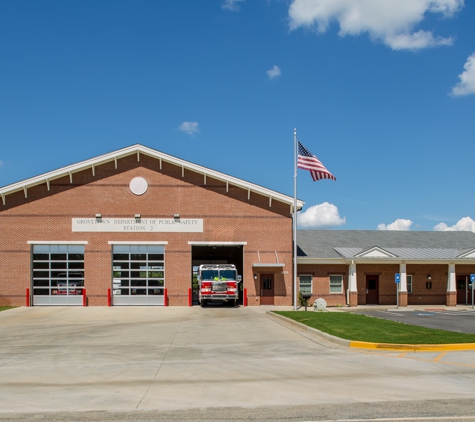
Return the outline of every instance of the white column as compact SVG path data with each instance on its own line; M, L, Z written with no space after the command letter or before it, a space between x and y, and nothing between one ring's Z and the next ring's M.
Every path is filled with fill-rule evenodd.
M400 281L399 292L407 292L407 281L406 264L404 263L400 263L400 267L399 271L400 275Z
M447 291L450 292L456 292L456 281L455 264L451 263L449 264L448 265L448 276Z
M357 292L357 286L356 269L356 265L353 260L349 267L349 291L352 292Z
M347 304L350 305L350 293L357 293L357 289L356 270L356 265L353 260L349 266L349 268L348 289L347 290Z

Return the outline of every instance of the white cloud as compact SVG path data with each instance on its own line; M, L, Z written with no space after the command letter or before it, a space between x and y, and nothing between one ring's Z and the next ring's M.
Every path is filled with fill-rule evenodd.
M391 230L408 231L413 223L413 221L406 219L398 219L394 221L394 222L387 225L383 224L379 224L377 228L379 230Z
M273 79L280 76L281 74L281 69L276 65L274 65L272 69L271 69L266 72L269 78L272 79Z
M244 2L246 0L224 0L224 2L222 4L222 8L226 10L235 11L239 11L240 9L240 3Z
M332 21L338 21L340 29L339 36L367 34L368 32L372 40L382 42L394 50L412 50L443 45L449 45L453 44L453 39L434 36L432 32L420 30L414 33L414 27L423 20L427 12L439 13L446 17L451 17L464 6L464 0L308 0L292 0L289 10L289 24L291 31L301 27L307 27L315 30L320 33L325 33Z
M455 85L452 90L451 94L454 96L461 96L466 95L475 94L475 53L472 53L472 55L468 57L467 61L464 66L464 70L459 76L460 82Z
M459 220L456 224L452 226L448 226L447 224L442 222L436 225L434 228L435 231L470 231L475 232L475 221L469 217L464 217Z
M179 130L183 131L192 136L196 133L200 132L199 131L197 122L184 122L180 125Z
M340 217L338 209L336 206L325 201L324 203L312 206L311 206L305 211L298 214L297 222L300 227L307 228L323 228L334 227L346 224L346 219Z

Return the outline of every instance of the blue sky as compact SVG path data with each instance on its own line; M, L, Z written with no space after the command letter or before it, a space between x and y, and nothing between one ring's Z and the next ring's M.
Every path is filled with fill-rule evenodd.
M306 170L298 171L298 197L306 203L300 223L301 228L372 229L475 229L475 197L472 190L475 171L474 113L475 105L475 3L459 0L265 0L61 1L3 0L0 4L0 187L73 163L138 143L293 196L293 128L297 128L299 139L338 179L313 182Z

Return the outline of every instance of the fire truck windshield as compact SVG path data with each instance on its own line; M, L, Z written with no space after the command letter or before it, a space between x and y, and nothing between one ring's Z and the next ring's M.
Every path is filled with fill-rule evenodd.
M234 270L220 270L220 275L219 273L220 280L236 281L236 271Z
M217 279L219 276L219 271L217 270L203 270L201 275L201 279L205 281L208 281Z

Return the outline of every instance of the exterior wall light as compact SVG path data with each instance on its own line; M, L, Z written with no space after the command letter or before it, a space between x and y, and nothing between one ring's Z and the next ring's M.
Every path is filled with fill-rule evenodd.
M257 280L258 276L257 278L257 274L254 274L254 279Z
M141 214L135 214L135 218L136 220L140 220L141 218Z
M431 276L430 274L427 276L427 280L431 280Z
M101 219L102 218L102 214L98 213L99 214L95 214L95 218L97 219Z
M174 214L173 218L174 216L174 219L179 219L180 218L180 214Z

